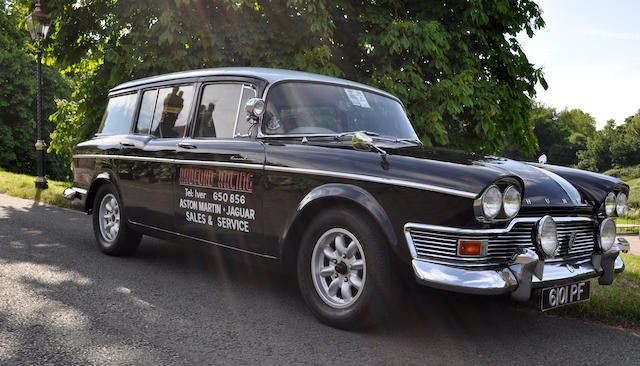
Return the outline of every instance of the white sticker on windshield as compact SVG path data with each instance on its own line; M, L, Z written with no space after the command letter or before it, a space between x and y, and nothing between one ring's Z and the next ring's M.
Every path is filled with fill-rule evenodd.
M351 103L354 105L359 106L363 108L370 108L370 106L363 92L359 90L349 89L345 88L342 90L344 90Z

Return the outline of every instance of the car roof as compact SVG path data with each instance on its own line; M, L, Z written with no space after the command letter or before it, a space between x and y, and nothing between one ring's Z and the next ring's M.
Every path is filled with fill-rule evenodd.
M216 68L193 70L172 73L155 76L134 80L120 84L110 90L110 93L121 90L138 87L147 84L174 80L187 79L215 76L231 76L257 78L267 81L270 84L286 80L295 81L307 81L336 84L351 86L355 88L362 89L387 96L397 100L398 98L386 92L370 86L352 81L318 74L290 70L266 68L244 67L227 67L223 68Z

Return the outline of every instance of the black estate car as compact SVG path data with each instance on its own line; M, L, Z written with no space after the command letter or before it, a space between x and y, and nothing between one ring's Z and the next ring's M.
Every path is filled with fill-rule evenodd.
M629 187L622 181L609 176L557 166L518 162L498 157L425 147L418 139L399 99L383 91L350 81L301 72L254 68L222 68L176 73L127 82L112 89L101 126L94 138L78 145L73 152L75 185L64 192L75 208L93 215L94 234L102 251L113 256L134 253L143 234L188 242L201 242L272 260L296 275L302 295L313 313L321 320L337 327L355 327L380 314L395 301L396 277L404 272L421 284L447 290L486 295L509 294L520 302L529 299L533 289L542 289L542 310L589 299L591 278L598 277L599 284L607 286L624 267L615 242L616 228L613 217L624 214Z

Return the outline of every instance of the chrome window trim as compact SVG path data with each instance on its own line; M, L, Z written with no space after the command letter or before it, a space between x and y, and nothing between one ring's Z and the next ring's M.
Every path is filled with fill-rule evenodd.
M321 170L298 168L275 166L259 164L223 162L161 158L118 155L88 154L75 154L72 158L101 158L112 159L133 160L155 162L161 162L177 164L184 164L237 167L252 168L263 168L267 171L274 171L288 173L296 173L350 179L375 183L386 184L422 190L473 199L477 197L478 193L457 190L449 188L402 180L350 173L334 172Z

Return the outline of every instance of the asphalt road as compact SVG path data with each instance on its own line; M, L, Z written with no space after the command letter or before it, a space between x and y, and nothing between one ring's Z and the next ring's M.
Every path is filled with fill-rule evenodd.
M402 299L402 305L386 326L353 334L320 324L305 307L295 288L275 271L214 256L210 247L165 242L144 237L138 256L127 258L112 258L100 253L94 243L89 217L72 211L34 204L28 201L0 195L0 364L322 364L327 365L376 364L638 364L640 357L640 338L629 332L546 315L503 299L455 295L428 289L413 290Z

